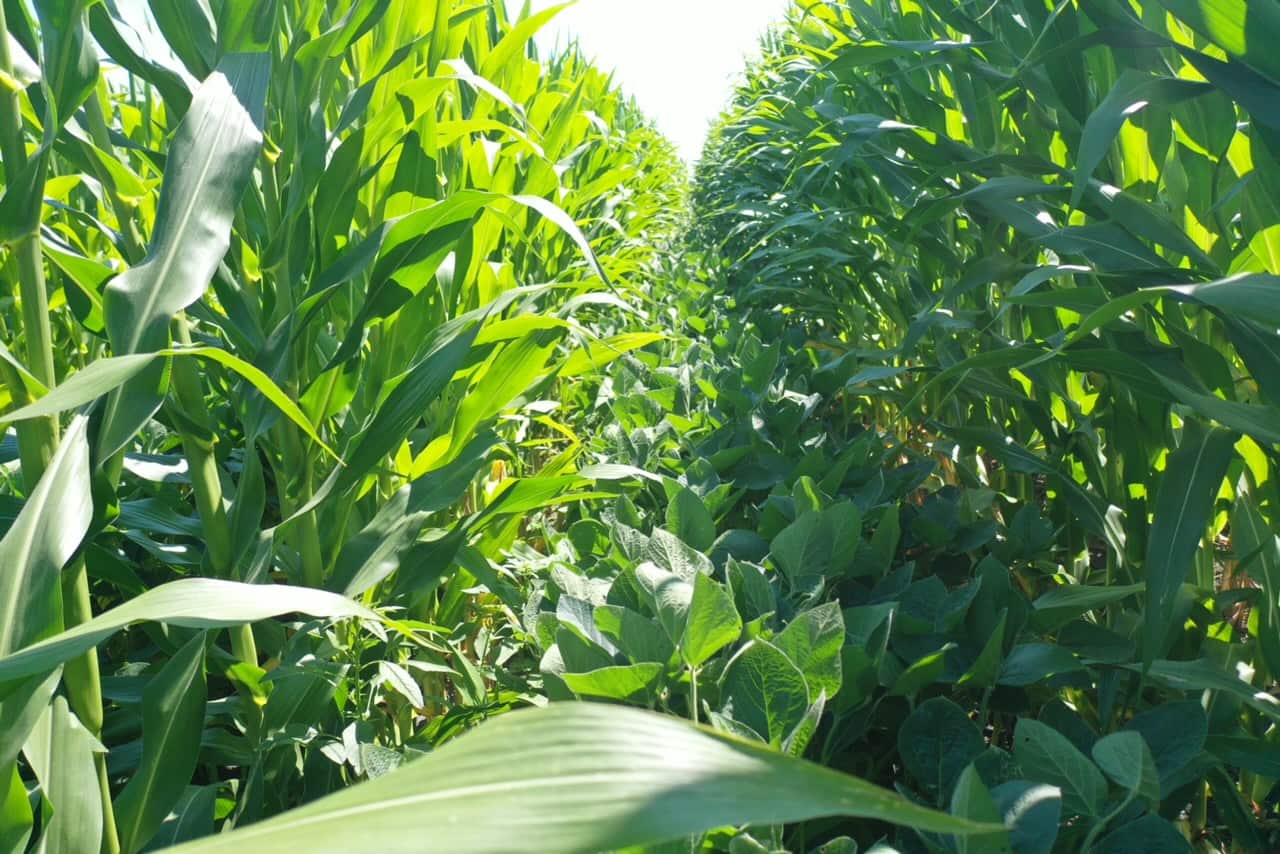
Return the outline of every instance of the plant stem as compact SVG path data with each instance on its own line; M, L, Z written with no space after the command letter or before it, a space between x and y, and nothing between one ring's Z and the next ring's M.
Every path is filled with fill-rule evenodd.
M11 244L11 261L16 269L26 342L27 367L41 383L50 389L57 382L53 353L51 328L38 230L34 233ZM24 482L27 490L32 490L52 457L58 441L58 425L55 417L19 421L17 428ZM17 91L0 86L0 154L10 179L24 170L28 163L23 135L24 123ZM13 64L8 38L0 38L0 74L13 75ZM0 32L8 33L4 9L0 7ZM35 187L35 193L43 194L43 186Z
M1124 812L1137 795L1137 788L1130 790L1124 800L1113 810L1093 825L1080 850L1086 854L1093 849L1093 845L1100 834L1112 821Z
M57 382L49 309L38 227L34 233L14 243L11 249L17 272L28 369L47 388L52 389ZM98 658L96 648L65 664L63 677L70 704L85 727L98 739L102 736L103 706ZM20 422L17 427L24 484L29 492L39 480L56 450L59 436L58 420L53 416ZM17 92L0 86L0 153L9 177L17 174L28 165L23 133L24 124ZM87 569L82 556L73 561L63 576L64 623L71 628L93 618ZM101 795L103 821L102 854L116 854L120 851L104 755L95 756ZM4 6L0 7L0 71L11 76L13 69ZM44 185L37 185L33 191L43 197Z
M145 243L138 229L135 206L122 199L109 175L103 167L95 168L95 173L108 193L120 233L124 239L127 259L132 264L139 263L145 255L146 249ZM96 90L87 100L84 108L89 132L95 146L107 154L114 157L115 153L99 94Z
M194 426L202 435L187 430L181 431L184 451L188 459L197 508L203 530L210 567L218 578L228 579L234 575L234 552L231 529L225 506L222 485L214 448L216 440L205 403L200 373L192 358L174 358L172 369L175 394L185 423ZM230 636L233 653L240 661L257 666L258 654L251 625L243 624L230 629ZM192 345L189 324L185 316L180 315L172 321L173 336L183 347Z
M69 703L82 724L97 738L101 738L104 718L99 664L96 649L66 663L63 678L67 688ZM64 621L69 626L80 625L92 618L92 605L87 570L83 557L75 559L63 574ZM101 847L102 854L117 854L120 850L104 754L96 754L95 759L100 786L103 816L103 833Z
M185 426L190 425L199 430L201 435L187 429L181 430L183 446L190 465L190 473L198 511L202 524L210 565L217 578L231 578L234 553L229 522L225 507L221 480L214 448L216 441L205 403L199 368L189 356L173 359L172 372L174 388ZM186 317L178 316L172 322L173 336L184 347L193 344Z
M698 671L691 667L689 671L690 679L691 713L691 719L695 724L699 722L698 691L697 679L698 677Z

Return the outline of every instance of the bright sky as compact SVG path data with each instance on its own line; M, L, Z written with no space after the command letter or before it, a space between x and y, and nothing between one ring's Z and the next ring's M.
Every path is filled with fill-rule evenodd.
M618 82L678 147L688 162L698 159L710 123L726 105L732 84L748 56L756 52L758 41L770 23L783 17L789 0L582 0L559 14L539 37L540 43L550 46L566 33L577 35L586 53L603 69L616 69ZM556 4L557 0L533 0L534 12ZM523 0L507 0L509 8L518 11Z

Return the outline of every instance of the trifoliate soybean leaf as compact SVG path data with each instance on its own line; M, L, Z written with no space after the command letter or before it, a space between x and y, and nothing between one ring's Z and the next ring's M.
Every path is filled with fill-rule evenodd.
M1099 854L1184 854L1192 851L1190 843L1169 821L1157 815L1149 814L1115 828L1099 840L1093 850Z
M698 573L710 575L714 572L714 565L703 553L689 546L677 536L665 530L658 528L653 531L644 550L644 558L656 564L667 571L675 574L685 581L691 584Z
M637 664L605 667L581 673L566 672L561 676L568 688L580 697L620 701L637 700L648 701L664 672L664 664L646 662Z
M1060 674L1075 672L1085 669L1084 665L1071 651L1055 644L1043 643L1030 643L1015 646L1005 659L1001 668L998 684L1019 687L1030 685Z
M809 707L807 686L802 673L780 650L765 641L757 640L744 647L730 662L721 683L721 713L756 733L763 741L779 748L805 716Z
M622 653L632 661L638 663L647 662L666 663L674 653L674 646L658 624L651 619L623 606L615 605L605 605L594 608L593 616L596 627L605 635L612 639Z
M974 765L969 764L959 777L950 800L950 811L951 815L999 825L1004 820L990 791L983 782ZM1001 830L990 834L956 837L955 842L957 854L1014 854L1008 831Z
M1014 737L1014 757L1029 780L1054 786L1061 790L1062 806L1068 815L1100 816L1107 794L1107 783L1101 771L1064 736L1052 728L1031 719L1023 718L1017 722Z
M678 574L668 571L647 560L636 567L635 576L641 590L673 645L680 647L688 620L689 610L694 591L693 578L697 578L697 572L687 581Z
M1009 831L1010 840L1016 854L1050 854L1057 838L1063 806L1061 791L1057 787L1019 780L999 784L992 789L992 795Z
M949 699L936 697L921 704L902 722L897 739L899 753L906 768L926 792L942 803L948 799L957 780L974 759L983 752L985 746L981 732L965 711Z
M679 645L682 656L690 667L697 669L723 648L737 640L742 630L742 622L732 599L725 587L707 575L699 573L695 577L684 630Z
M885 575L891 567L899 544L901 533L900 515L897 506L891 505L883 514L870 542L870 548L862 552L868 559L867 565L855 565L854 572L858 575L871 575L878 577Z
M692 549L702 552L707 552L715 541L716 529L714 520L701 499L687 487L679 487L668 501L666 513L666 527Z
M779 533L771 542L771 557L780 570L794 589L806 589L811 580L822 578L830 563L834 546L831 529L822 524L822 515L817 512L811 511L805 513Z
M1057 639L1058 644L1084 659L1115 664L1125 663L1132 660L1137 648L1135 642L1129 638L1102 625L1084 620L1078 620L1068 624L1059 631Z
M830 602L802 613L770 641L789 658L803 673L809 689L809 702L816 702L820 694L825 692L827 698L834 698L839 693L842 681L841 654L845 639L845 626L842 612L837 602Z
M596 669L610 667L616 663L606 651L566 626L560 625L555 634L556 646L563 661L566 672L587 672Z
M1137 732L1144 738L1152 754L1161 782L1167 779L1197 756L1204 747L1208 732L1208 718L1201 703L1197 700L1183 700L1163 703L1135 716L1125 725L1125 729Z
M890 696L913 696L942 679L946 669L946 657L948 652L957 645L948 642L942 649L918 659L894 678L888 692Z
M1092 755L1097 765L1121 788L1133 792L1152 806L1158 805L1160 800L1160 778L1154 760L1144 738L1137 731L1122 731L1103 737L1093 746Z
M1002 667L1005 628L1009 609L1002 609L995 629L987 638L980 653L957 683L962 686L971 683L984 687L993 687L996 683Z

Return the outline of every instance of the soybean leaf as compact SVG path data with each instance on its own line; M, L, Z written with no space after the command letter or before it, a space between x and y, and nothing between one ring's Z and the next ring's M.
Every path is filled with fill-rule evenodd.
M1015 646L1004 660L997 684L1021 687L1036 683L1055 675L1083 670L1085 666L1071 651L1059 645L1046 643L1031 643Z
M952 815L992 824L1000 824L1003 820L990 791L983 782L975 766L971 763L961 774L953 792L950 803L950 811ZM958 854L1014 854L1008 831L1001 830L988 834L956 837L955 843Z
M714 520L701 499L687 487L680 486L668 500L666 515L666 527L692 548L704 552L709 551L715 540L716 530Z
M1009 830L1011 844L1017 854L1050 854L1058 834L1060 817L1063 807L1061 791L1053 786L1018 780L1001 784L993 788L992 794Z
M1185 836L1167 820L1157 815L1148 814L1115 829L1099 840L1093 850L1099 854L1180 854L1193 851Z
M757 640L744 647L730 662L721 683L722 714L737 724L748 728L763 740L778 749L804 718L809 708L808 691L803 674L780 650L765 641Z
M718 582L699 572L695 577L684 630L678 645L682 656L690 667L699 668L721 649L737 640L742 630L742 622L732 599L727 590Z
M567 672L561 675L566 685L578 696L623 701L646 698L651 694L664 672L664 665L657 663L641 663L629 665L604 667L582 673Z
M1139 733L1132 731L1122 731L1104 737L1093 746L1092 755L1098 766L1117 784L1141 797L1151 805L1158 805L1160 798L1160 780L1153 758L1145 740Z
M1062 805L1068 814L1099 817L1107 795L1107 783L1099 769L1064 736L1051 727L1031 719L1023 718L1016 725L1014 737L1014 757L1028 779L1058 787L1062 794Z
M1125 725L1125 729L1137 732L1143 737L1151 751L1161 782L1170 779L1172 775L1193 760L1204 748L1208 732L1209 722L1203 706L1197 699L1163 703L1135 716Z
M902 723L897 736L899 754L905 767L926 792L942 803L947 800L962 773L984 749L982 734L963 709L947 698L935 697L919 705Z
M845 626L842 612L838 602L831 602L801 613L780 633L771 642L788 657L803 673L809 689L809 700L814 703L823 692L830 699L838 694L842 683L841 654L845 638Z
M658 617L658 621L689 667L698 668L723 647L738 638L742 624L732 599L721 585L703 573L695 572L691 582L648 561L637 566L636 578Z

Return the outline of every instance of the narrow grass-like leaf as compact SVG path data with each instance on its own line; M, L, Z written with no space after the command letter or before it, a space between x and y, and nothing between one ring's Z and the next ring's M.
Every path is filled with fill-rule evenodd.
M161 585L78 626L0 658L0 683L46 672L91 649L116 632L136 622L159 622L181 627L207 629L235 626L296 612L319 618L336 619L354 617L377 620L378 616L367 608L337 594L308 588L273 585L254 585L218 580L192 578Z
M332 456L337 456L323 441L306 415L263 371L229 352L215 347L166 348L154 353L146 353L97 359L34 402L0 416L0 425L57 414L82 406L113 392L148 370L157 359L199 357L224 366L245 379L288 418L301 428L306 435Z
M44 796L52 807L52 820L41 830L40 850L49 854L81 854L92 847L102 836L103 812L94 756L103 748L70 709L66 699L60 696L54 699L32 732L24 749L27 760L40 782Z
M921 807L863 781L732 738L712 734L668 717L612 706L566 703L505 715L455 742L390 774L273 819L173 849L183 854L303 847L313 852L343 852L373 846L388 852L418 851L424 838L441 851L502 852L600 851L656 844L728 825L777 824L830 815L863 816L942 833L990 832L1000 827L947 816ZM504 809L492 808L497 797Z
M1153 523L1149 536L1145 565L1147 581L1143 645L1144 664L1148 665L1161 654L1172 619L1176 593L1185 578L1196 550L1206 533L1215 501L1234 451L1235 435L1225 430L1204 427L1193 419L1184 423L1182 445L1169 457L1164 478L1157 497Z
M116 356L158 351L169 345L169 323L176 314L201 297L228 248L235 211L261 149L264 105L271 58L265 54L229 54L198 90L170 148L153 237L145 261L110 282L103 300L107 330ZM108 398L99 440L100 456L105 460L125 445L161 405L164 378L162 369L155 365L142 376L136 377Z
M155 834L183 793L196 767L200 749L207 695L204 661L206 641L204 633L198 633L147 683L142 696L143 747L140 765L115 801L115 812L122 853L132 854L142 849Z
M82 417L73 422L48 468L11 527L0 543L0 602L0 656L7 655L45 635L61 621L61 596L59 581L62 568L79 547L90 526L93 509L90 493L89 451L86 438L87 420Z

